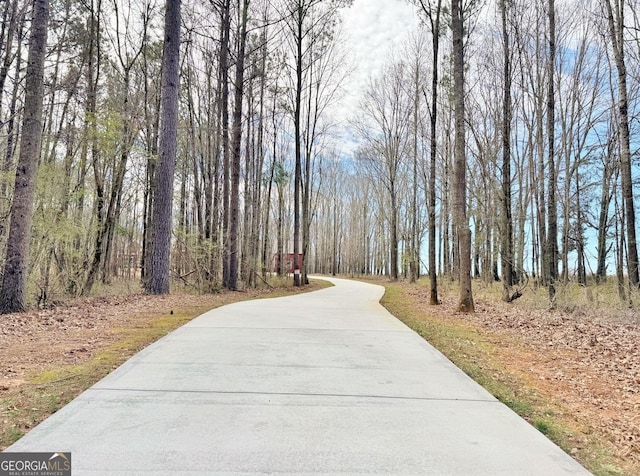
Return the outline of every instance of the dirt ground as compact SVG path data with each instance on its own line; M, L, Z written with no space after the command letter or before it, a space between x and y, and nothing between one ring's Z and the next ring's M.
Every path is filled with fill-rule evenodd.
M264 288L239 292L223 292L205 295L177 294L154 296L140 294L71 300L49 309L0 316L0 392L19 386L35 375L50 368L78 364L90 360L96 353L122 338L124 330L148 326L162 315L207 310L230 302L263 296L300 292L317 289L320 285L314 283L304 288Z
M180 295L158 296L132 295L121 297L97 298L73 301L51 309L15 314L4 315L0 319L0 360L2 364L0 371L0 392L23 384L32 376L55 366L80 363L88 360L98 351L104 348L119 338L122 329L141 323L140 315L151 317L168 313L172 310L209 303L213 305L222 296L200 296Z

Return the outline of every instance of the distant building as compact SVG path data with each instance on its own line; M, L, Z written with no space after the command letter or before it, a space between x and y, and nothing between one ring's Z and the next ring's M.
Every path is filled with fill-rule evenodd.
M294 253L287 253L282 255L283 256L283 260L282 273L294 273ZM278 255L277 252L274 256L274 264L273 271L276 272L278 271ZM298 264L300 270L303 266L303 254L301 253L299 255Z

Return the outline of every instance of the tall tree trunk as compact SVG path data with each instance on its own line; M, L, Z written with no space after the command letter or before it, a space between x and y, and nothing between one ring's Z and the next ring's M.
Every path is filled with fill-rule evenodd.
M299 260L300 246L300 234L301 228L300 217L301 195L302 183L301 150L302 146L301 141L301 123L303 60L303 32L304 10L303 5L299 4L296 13L296 49L296 85L294 111L295 156L294 187L294 219L293 242L293 250L294 286L301 286L300 264Z
M543 79L542 68L536 63L535 77L531 79L531 87L536 89L535 99L535 125L534 129L535 139L535 153L532 152L530 165L532 176L532 181L535 185L536 193L536 206L532 207L532 216L534 213L537 223L537 230L532 230L532 234L537 231L537 238L532 245L533 249L532 256L536 256L534 269L538 269L538 277L541 285L547 285L549 279L547 235L547 215L545 176L546 169L545 164L544 121L544 108ZM535 41L536 58L542 58L544 49L543 33L538 30Z
M227 284L228 289L237 291L238 275L238 251L239 233L238 229L239 221L239 197L241 150L242 128L242 116L244 89L244 69L247 32L248 8L249 0L244 0L239 34L239 46L237 58L235 78L235 101L232 131L230 209L229 219L228 252L229 263L228 267L229 273Z
M419 151L418 148L419 126L420 79L420 59L416 58L414 75L413 120L413 138L412 151L413 155L412 168L411 214L410 235L409 239L410 247L409 268L410 282L414 283L419 277L419 253L418 244L419 240L418 235L418 160Z
M510 41L507 17L507 0L501 0L500 6L502 21L503 49L503 85L504 89L503 94L502 153L502 212L503 218L501 252L501 265L503 289L502 300L508 303L511 299L511 287L513 283L513 230L511 200L511 133L512 111L511 85L512 81L511 74L511 58Z
M617 219L615 225L616 262L616 267L617 287L620 300L623 304L627 303L626 291L624 273L624 254L625 246L624 231L626 218L625 206L620 207L618 202L617 183L614 187L614 192L615 199L614 208L615 216L620 218L620 227Z
M227 245L229 230L230 173L229 113L228 109L229 97L229 56L230 34L230 0L224 0L222 4L222 39L220 49L220 76L219 83L221 90L221 131L220 129L223 156L222 211L222 231L223 253L222 265L223 285L227 287L229 279L229 258ZM214 269L213 257L212 253L212 259L211 268Z
M29 248L36 181L40 156L42 132L42 118L44 87L44 63L46 52L49 12L49 0L34 0L28 61L25 83L25 100L20 153L16 172L14 192L10 215L10 222L7 246L7 251L0 296L0 313L20 312L25 310L26 305L27 269L29 261Z
M0 51L4 50L4 55L0 69L0 105L3 105L3 96L5 83L14 55L12 50L14 37L18 37L18 47L20 47L21 41L22 19L18 12L18 0L5 1L5 8L3 14L2 22L0 30Z
M274 270L269 266L272 262L268 254L270 234L269 236L271 209L271 202L274 179L274 175L276 164L276 157L274 153L269 174L269 179L267 183L267 189L265 203L263 210L264 215L263 220L263 231L262 250L261 254L262 260L262 277L265 282L266 280L270 269Z
M433 35L432 44L433 53L432 66L432 80L430 124L429 195L428 203L429 223L429 248L428 252L429 258L430 294L430 305L435 305L439 304L437 280L436 251L436 170L437 148L437 120L438 108L439 64L440 28L441 16L441 0L437 0L435 19L430 15L432 37Z
M256 173L255 169L256 159L256 143L255 132L256 128L253 120L248 120L246 126L245 140L243 194L244 209L242 215L243 220L242 227L242 242L241 251L239 254L238 265L240 274L240 278L244 283L246 287L253 287L255 278L255 261L253 253L252 240L254 231L253 226L253 208L257 199L253 185L256 181ZM253 73L251 73L251 77L248 81L247 102L247 117L252 117L255 112L254 108L255 99L254 96L254 82Z
M611 188L613 173L613 168L608 161L611 155L607 154L604 165L601 186L600 207L598 221L597 248L597 260L596 283L605 282L607 277L607 257L611 246L607 244L607 237L609 229L609 211L611 202L613 195Z
M633 191L630 142L630 130L629 123L627 73L625 60L624 39L624 1L614 0L615 13L610 0L605 0L605 4L610 36L618 77L618 92L619 134L621 151L620 158L622 189L622 195L626 218L628 274L631 286L635 288L640 287L640 280L635 223L635 211Z
M287 271L284 267L284 225L284 210L285 206L284 199L284 185L283 181L278 181L278 208L277 231L277 267L276 271L278 276L283 276Z
M180 27L181 17L180 12L181 0L166 0L165 13L165 27L162 69L161 119L162 123L159 146L160 157L156 172L156 184L152 215L152 237L148 278L145 287L148 294L167 294L170 290L170 260L172 224L173 185L177 150L177 135L180 65Z
M312 184L311 180L312 168L311 150L308 148L305 155L305 170L303 174L304 178L303 184L301 188L301 248L303 260L299 263L301 279L300 277L301 285L305 285L309 284L307 273L307 264L304 260L304 257L308 255L310 240L311 216L311 206Z
M140 264L141 268L141 277L144 283L147 278L147 265L151 248L152 211L156 181L155 180L155 172L157 164L159 126L161 101L156 93L153 97L150 93L152 79L149 74L144 74L144 83L145 123L147 142L147 157L145 169L145 187L143 193L143 214L142 255ZM144 70L148 72L148 55L150 48L145 46L143 57Z
M397 281L399 277L398 265L399 255L398 222L397 199L396 186L395 181L392 180L390 184L391 206L390 214L391 212L390 229L390 279L393 281Z
M6 125L6 133L7 137L6 144L6 149L4 158L3 171L8 172L12 169L13 159L15 151L15 140L19 131L15 128L15 121L20 83L20 81L14 81L8 112L9 118ZM23 42L19 41L16 48L15 59L15 77L18 78L22 67L22 46ZM24 17L21 17L17 33L18 37L21 37L25 21ZM2 196L6 196L8 184L3 179L1 192Z
M253 185L253 191L254 199L252 204L253 224L252 222L251 252L254 260L253 264L256 269L250 271L257 277L257 269L258 263L261 263L261 270L266 281L265 261L266 257L261 248L261 238L260 229L262 224L263 206L264 202L268 211L270 207L273 168L272 167L267 187L268 189L268 196L265 203L262 198L263 190L263 170L265 162L266 153L265 148L265 126L267 114L265 101L266 87L266 62L268 53L267 44L267 33L265 29L261 38L263 45L260 63L259 114L257 137L257 160L255 166L255 177ZM262 242L267 243L269 234L268 230L269 222L267 220L262 230ZM269 216L267 212L266 217Z
M466 209L466 162L465 129L464 42L464 21L461 0L452 0L451 3L454 62L453 66L454 86L455 129L454 166L454 220L458 237L458 254L460 290L460 298L457 308L459 312L474 312L471 277L471 232L469 228Z
M445 141L444 162L441 192L441 206L442 210L440 214L441 225L440 228L441 232L440 241L442 249L440 255L442 262L441 273L453 280L453 267L452 258L453 252L451 248L452 237L451 196L451 161L452 157L451 148L451 137L453 133L451 129L451 107L449 107L448 115L445 127Z
M555 15L555 7L554 0L548 0L549 38L547 117L548 162L546 172L549 178L547 211L548 219L547 253L549 272L549 281L548 285L549 299L551 307L555 307L556 288L558 275L558 233L556 191L555 143L555 70L556 48Z
M576 203L577 207L576 230L576 248L578 256L577 271L577 275L578 283L584 286L587 284L586 273L584 233L583 220L582 216L580 188L580 174L576 170Z

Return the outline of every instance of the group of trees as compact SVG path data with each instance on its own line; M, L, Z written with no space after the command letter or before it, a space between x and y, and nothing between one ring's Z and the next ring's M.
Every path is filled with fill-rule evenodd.
M386 69L372 81L363 99L356 126L361 142L354 164L342 170L349 181L367 181L371 217L358 221L361 225L373 222L386 242L383 265L375 268L397 279L399 272L414 280L421 253L429 256L428 272L460 279L460 310L473 310L470 276L488 281L503 280L503 300L510 301L519 295L514 286L529 279L548 288L550 304L555 305L556 289L572 279L585 286L589 275L598 283L615 271L621 300L627 301L638 286L633 173L637 168L636 132L640 78L640 25L635 2L623 0L566 1L554 4L553 0L522 1L512 0L450 2L414 0L423 21L423 29L393 54ZM347 230L342 248L351 251L367 247L348 243L364 236ZM369 266L351 265L353 258L346 256L342 271L356 272ZM437 302L437 280L431 275L431 303ZM362 258L376 260L370 252Z
M0 148L3 157L0 178L0 245L4 267L2 312L21 310L26 304L25 295L36 296L41 304L58 294L87 295L98 282L108 283L114 278L141 279L148 293L169 292L169 276L201 289L237 288L241 280L249 286L272 270L274 250L278 253L279 272L284 273L284 254L294 251L297 285L306 281L306 267L296 261L309 250L313 198L327 131L326 111L336 96L345 69L338 46L339 8L350 5L348 0L219 0L181 4L179 0L131 2L116 0L8 0L0 3ZM50 18L39 12L51 10Z
M384 70L372 77L349 124L359 147L347 157L333 133L332 108L348 70L348 55L341 47L340 9L350 7L350 0L212 0L208 2L92 0L6 0L0 3L0 253L3 275L0 312L20 311L33 296L42 304L57 294L86 295L97 285L119 278L143 282L148 293L168 293L170 277L203 291L254 285L274 271L284 275L286 255L292 253L295 284L305 284L308 272L403 275L415 281L425 269L430 275L432 305L438 302L438 275L460 278L460 310L473 311L471 279L502 280L504 300L514 299L513 287L529 277L548 288L552 305L557 287L573 278L585 285L590 274L601 282L614 265L621 299L640 284L635 228L634 179L640 61L640 21L633 0L499 0L411 0L422 20L421 30L392 53Z

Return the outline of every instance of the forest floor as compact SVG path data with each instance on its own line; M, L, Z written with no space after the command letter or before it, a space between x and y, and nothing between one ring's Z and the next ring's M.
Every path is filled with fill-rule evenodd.
M154 296L139 294L73 300L50 309L0 316L0 442L0 451L6 448L45 418L56 411L140 350L167 333L208 310L237 301L255 298L273 297L318 289L325 284L312 281L310 286L301 289L290 286L203 295L177 294Z
M439 288L441 306L429 306L428 280L419 284L378 282L388 287L383 302L389 310L428 340L477 381L557 443L597 475L640 475L640 311L607 302L602 296L616 293L602 290L589 291L588 299L584 297L585 289L566 290L556 310L548 310L546 302L546 289L526 290L524 297L510 304L501 301L499 284L490 287L474 284L475 314L456 313L457 297L455 286L447 283Z

